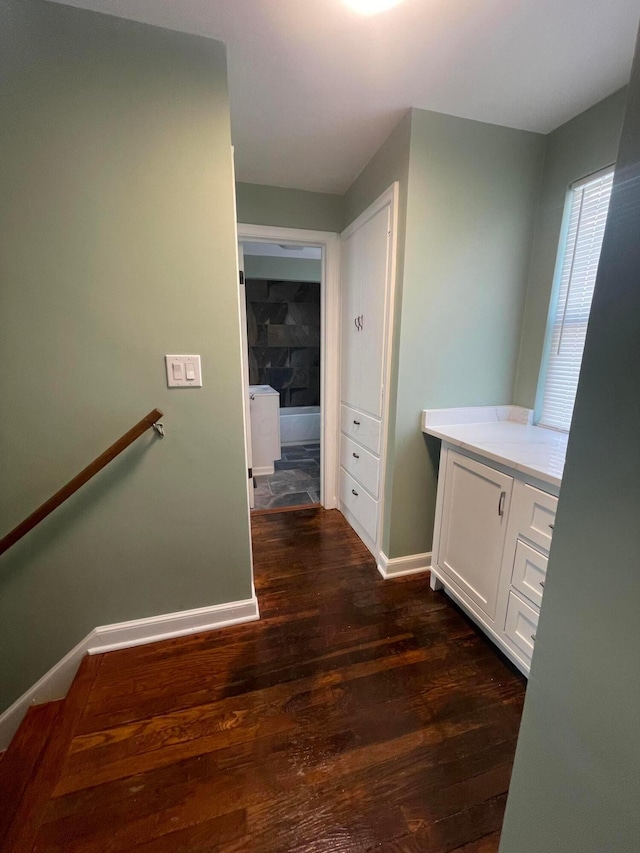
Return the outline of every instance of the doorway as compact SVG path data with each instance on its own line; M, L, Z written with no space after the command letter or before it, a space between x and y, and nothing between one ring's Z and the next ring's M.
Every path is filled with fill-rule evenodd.
M247 401L247 444L252 476L249 483L250 505L256 511L274 511L316 505L332 508L336 506L337 371L338 359L338 237L334 234L257 226L238 225L238 234L242 275L241 293L243 324L244 393Z

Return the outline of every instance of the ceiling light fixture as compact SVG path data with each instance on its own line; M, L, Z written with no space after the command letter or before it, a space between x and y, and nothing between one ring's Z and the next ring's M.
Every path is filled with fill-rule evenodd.
M344 0L345 4L354 11L367 16L371 16L385 11L399 4L403 0Z

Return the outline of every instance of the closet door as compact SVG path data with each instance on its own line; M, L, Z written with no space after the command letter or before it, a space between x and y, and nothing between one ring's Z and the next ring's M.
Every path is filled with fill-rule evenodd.
M361 246L361 295L359 343L359 356L362 366L358 390L358 408L377 417L382 418L384 369L385 325L389 255L390 206L386 205L372 217L356 232Z
M361 382L362 366L362 358L360 352L361 334L359 330L359 320L361 300L362 250L357 231L342 242L342 333L341 398L343 403L357 407L358 390Z
M387 426L385 419L385 383L391 344L389 331L393 326L393 275L392 261L395 256L395 233L391 233L396 219L398 185L394 184L346 228L341 237L342 261L341 278L342 308L341 395L341 439L339 508L377 560L381 553L381 533L384 514L384 472L386 456Z

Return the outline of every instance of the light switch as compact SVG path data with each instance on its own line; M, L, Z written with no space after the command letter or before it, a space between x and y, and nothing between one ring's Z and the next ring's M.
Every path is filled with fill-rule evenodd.
M168 387L202 387L201 359L199 355L165 355L167 383Z

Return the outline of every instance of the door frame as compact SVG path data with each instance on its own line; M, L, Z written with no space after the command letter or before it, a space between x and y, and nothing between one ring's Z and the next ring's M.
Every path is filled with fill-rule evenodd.
M238 241L296 244L322 248L321 297L321 401L321 484L320 501L325 509L337 508L337 489L339 414L340 315L340 241L338 233L237 223Z
M239 274L239 291L241 336L241 353L243 381L244 424L246 465L248 471L247 486L250 511L254 508L255 502L253 483L253 469L252 446L249 387L249 369L248 336L246 305L246 289L244 273L244 254L241 242L237 240L237 247Z

